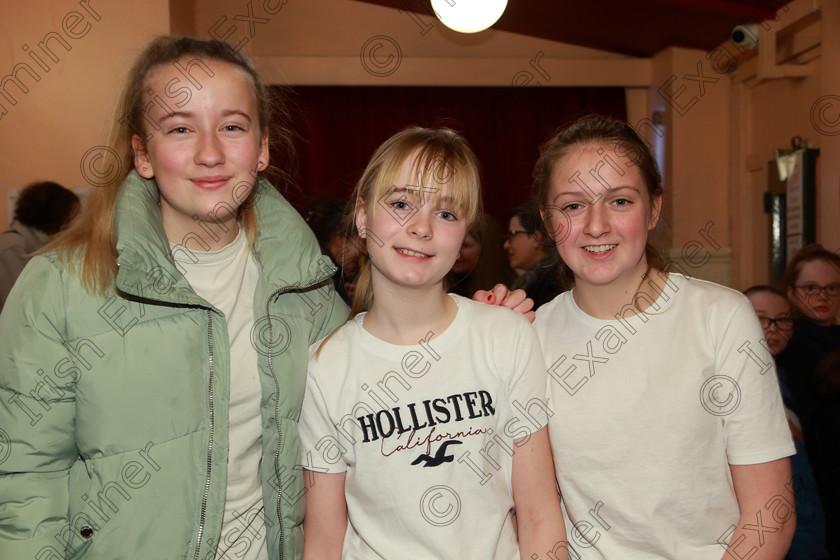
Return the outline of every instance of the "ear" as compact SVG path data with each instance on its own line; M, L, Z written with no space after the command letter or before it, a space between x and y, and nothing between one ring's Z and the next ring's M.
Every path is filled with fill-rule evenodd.
M355 215L355 224L361 238L366 238L366 234L367 226L366 227L367 220L366 205L362 198L358 198L356 202Z
M263 171L268 167L270 154L269 145L269 133L267 128L265 128L262 133L262 134L258 159L257 171Z
M134 154L134 165L136 170L140 176L149 179L154 178L154 171L145 142L136 134L132 136L132 147Z
M653 230L656 226L658 222L661 213L662 197L662 193L660 192L653 195L652 199L652 203L650 219L649 224L649 230Z

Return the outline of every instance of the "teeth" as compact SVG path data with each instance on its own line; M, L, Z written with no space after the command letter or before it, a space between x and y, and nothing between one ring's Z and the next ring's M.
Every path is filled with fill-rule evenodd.
M424 253L417 252L409 249L398 249L396 250L402 254L409 256L422 257L427 257L429 256Z
M606 252L612 249L618 245L616 244L612 244L608 245L588 246L583 247L586 250L597 254L601 254Z

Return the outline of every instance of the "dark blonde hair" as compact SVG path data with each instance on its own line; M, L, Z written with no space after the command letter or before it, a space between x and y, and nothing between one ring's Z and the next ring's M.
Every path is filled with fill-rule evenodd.
M464 138L451 130L410 127L389 138L375 152L355 187L352 198L354 209L359 204L365 204L369 215L379 210L376 203L392 190L404 164L410 160L414 177L418 177L418 186L436 189L431 196L440 196L440 187L447 185L455 206L463 209L463 217L469 229L481 216L480 182L477 159ZM360 273L351 309L351 317L370 308L373 302L370 265L369 259L363 257L360 263ZM355 223L355 211L348 218L348 238L353 239L365 232L358 232Z
M114 227L114 213L117 199L123 182L133 168L134 154L132 147L132 136L138 135L145 145L150 133L144 102L149 89L149 76L161 66L186 61L187 66L194 64L203 65L203 61L215 61L230 64L242 70L249 79L256 101L260 131L266 132L273 117L279 118L281 125L275 132L274 139L283 154L294 154L294 146L284 99L274 99L249 60L225 42L184 37L160 37L151 41L135 60L127 75L114 117L108 145L100 165L105 169L118 169L118 173L111 183L93 188L86 201L81 215L44 250L56 249L69 266L78 273L84 286L93 291L103 293L113 286L117 271L117 257ZM251 194L238 208L238 218L252 243L256 235L256 218L253 204L254 188ZM280 181L290 184L291 178L281 168ZM204 65L206 72L212 77L212 71Z
M647 190L651 205L656 196L661 196L663 192L660 173L657 164L646 143L628 123L599 115L593 115L581 119L567 127L559 130L542 146L533 174L533 190L545 215L546 230L553 239L565 225L557 222L554 209L548 200L553 174L560 161L567 156L576 148L589 145L608 144L614 146L614 155L630 161L625 166L635 165L639 170ZM645 253L649 268L664 269L665 260L660 251L648 242ZM560 266L564 288L568 289L573 281L573 274L564 263Z

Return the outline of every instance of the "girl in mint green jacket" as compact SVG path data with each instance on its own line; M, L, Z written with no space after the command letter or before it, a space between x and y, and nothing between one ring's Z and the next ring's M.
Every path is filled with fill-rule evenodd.
M149 44L131 69L115 125L113 140L98 168L122 171L120 180L93 190L81 218L29 264L10 295L0 320L0 558L50 560L69 558L201 559L230 558L264 559L299 558L302 547L303 490L297 429L309 346L345 321L348 312L328 280L334 271L301 218L267 181L258 177L268 166L269 98L250 62L222 42L160 38ZM281 153L288 153L288 130L281 130Z

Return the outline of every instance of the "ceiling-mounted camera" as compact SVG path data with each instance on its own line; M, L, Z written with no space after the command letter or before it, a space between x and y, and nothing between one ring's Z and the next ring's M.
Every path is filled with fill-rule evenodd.
M736 44L747 49L756 49L758 42L758 24L752 23L739 25L731 31L731 40Z

